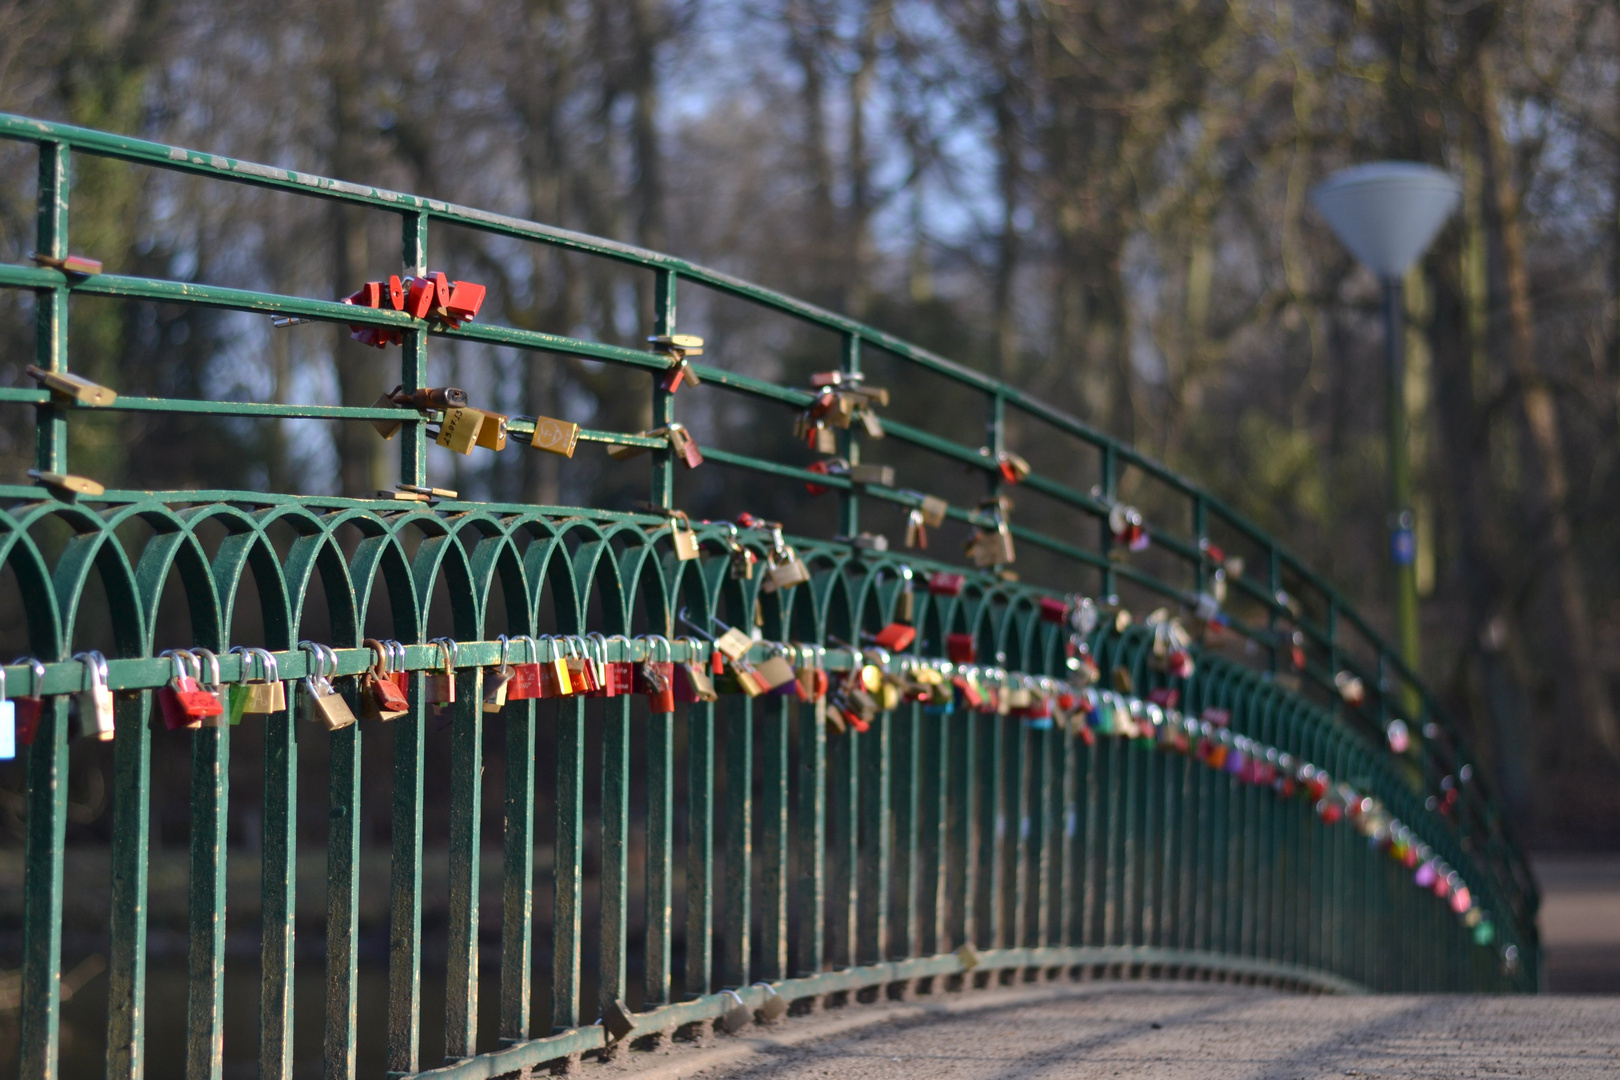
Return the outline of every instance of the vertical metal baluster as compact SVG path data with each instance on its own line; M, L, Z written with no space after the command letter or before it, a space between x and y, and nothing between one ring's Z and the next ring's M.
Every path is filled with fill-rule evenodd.
M799 810L794 832L799 841L798 880L800 887L795 917L798 927L796 965L796 975L808 975L820 972L825 965L826 943L827 735L825 723L817 723L813 706L800 707L798 719L799 750L798 761L798 784Z
M860 525L860 499L856 487L840 489L840 535L853 538L858 534ZM847 332L842 335L841 370L846 373L856 374L862 371L861 338L855 333ZM853 425L838 436L841 454L851 466L859 464L861 445L856 429Z
M736 987L748 984L751 955L752 813L753 700L744 696L734 699L728 716L726 776L726 905L723 926L722 982L725 986Z
M356 1057L358 897L358 867L360 839L361 761L361 725L356 723L330 734L330 750L325 1028L324 1046L325 1076L330 1080L348 1080L355 1075ZM347 695L353 705L353 690Z
M1104 870L1104 915L1103 944L1120 945L1125 942L1124 886L1126 878L1125 841L1123 832L1122 779L1125 765L1123 739L1111 735L1102 742L1102 756L1105 774L1105 800L1102 808L1105 821L1101 830L1105 843Z
M949 884L951 941L963 944L980 945L979 928L984 924L978 916L977 905L981 839L980 834L977 716L973 711L959 708L947 719L950 762L946 798L950 811Z
M899 767L894 770L892 796L894 831L898 843L894 876L899 888L898 906L901 924L894 938L898 945L895 951L900 955L914 957L923 955L924 929L922 919L924 903L921 897L921 811L922 704L914 702L902 706L894 715L902 731L893 751Z
M986 750L985 756L981 826L981 888L985 893L984 945L989 948L1002 948L1006 943L1008 921L1005 902L1006 850L1008 842L1007 795L1005 783L1006 757L1002 717L991 713L980 718L981 740Z
M676 327L678 274L674 269L655 270L654 335L673 335ZM666 446L652 450L652 481L651 504L655 511L667 510L673 506L674 462L672 448ZM661 377L653 378L652 423L653 428L664 427L675 420L674 394L664 390Z
M1121 773L1119 842L1121 846L1119 866L1121 907L1118 920L1119 936L1117 944L1134 945L1139 943L1143 903L1141 871L1144 860L1142 844L1141 788L1142 754L1134 739L1119 739Z
M581 967L581 912L583 837L584 738L585 700L576 697L558 700L557 709L557 741L556 830L554 863L553 1030L560 1032L580 1026Z
M673 831L674 713L650 713L648 717L648 803L646 868L647 914L645 1001L649 1007L669 1003L671 994L672 886Z
M1056 845L1061 834L1061 792L1053 777L1058 767L1058 732L1050 728L1037 731L1031 736L1035 758L1033 774L1036 779L1036 808L1032 814L1033 840L1036 862L1034 870L1035 888L1035 915L1032 946L1043 947L1055 944L1054 926L1055 872L1058 862Z
M41 712L36 739L27 756L28 787L25 844L24 946L20 1024L21 1076L26 1080L56 1076L59 1053L61 909L67 785L67 697L48 698ZM36 251L62 258L68 253L69 148L65 143L42 142L39 147ZM65 284L36 292L36 365L58 372L67 369L67 320L68 294ZM50 403L36 407L36 467L43 471L67 471L66 414Z
M188 996L187 1077L191 1080L219 1080L223 1072L223 1002L226 889L226 835L229 765L229 723L216 727L199 729L192 733Z
M1081 740L1079 736L1060 732L1062 763L1060 800L1061 820L1053 825L1058 836L1060 866L1059 875L1059 944L1072 947L1080 944L1079 930L1083 907L1081 887L1082 869L1078 847L1081 838L1080 821L1080 784ZM1085 723L1084 717L1080 717L1074 722Z
M858 737L864 741L861 757L861 798L855 801L859 816L859 841L856 848L859 906L856 963L871 963L885 959L889 945L892 847L890 827L891 773L895 719L892 710L880 714L871 731Z
M761 979L775 982L788 976L788 798L788 748L789 698L783 697L762 702L757 711L762 714L762 817L761 948Z
M476 1031L478 1016L478 918L479 914L482 744L481 668L456 671L456 696L451 727L450 784L448 961L446 979L446 1061L456 1061L476 1054Z
M859 789L858 770L862 737L849 730L835 739L830 748L831 790L831 851L829 860L828 891L833 904L828 944L831 960L835 968L852 967L857 963L857 930L859 893L858 864L858 809Z
M424 679L419 672L413 674L410 712L392 722L393 751L392 838L390 881L389 989L387 1069L396 1073L413 1073L420 1068L422 871L423 855L424 759L426 712Z
M532 700L509 702L502 711L506 727L501 968L499 1034L503 1043L521 1042L529 1038L532 984L536 706Z
M1083 893L1081 931L1076 944L1094 945L1104 943L1105 902L1104 877L1106 855L1104 849L1105 833L1102 827L1103 745L1095 741L1080 752L1084 779L1083 826L1080 830L1083 846L1079 862Z
M599 970L599 1006L604 1015L613 1001L624 998L626 973L627 914L627 844L629 825L629 697L625 696L603 701L603 735L601 851L600 889L601 907Z
M70 147L64 142L42 142L39 146L36 252L60 258L69 253ZM35 290L36 318L36 366L49 371L68 371L68 287L65 281L51 288ZM67 411L50 401L36 407L36 436L35 465L41 471L67 473Z
M62 696L45 698L34 743L28 750L27 773L28 777L25 858L24 926L20 1028L21 1042L21 1077L25 1080L46 1080L58 1076L60 1005L61 922L68 769L67 734L69 698Z
M950 950L953 944L951 922L951 833L953 805L961 800L951 798L950 767L953 742L949 731L953 714L950 705L936 715L923 714L927 753L925 772L927 785L926 848L929 871L923 879L929 898L929 923L932 932L931 953L942 953Z
M1014 835L1010 837L1007 898L1010 909L1011 946L1021 948L1030 945L1029 892L1028 885L1033 859L1032 809L1031 804L1031 747L1027 722L1021 718L1010 718L1005 727L1005 736L1012 746L1007 760L1009 791L1008 828Z
M401 477L404 484L427 485L426 446L426 428L422 415L412 410L401 410ZM426 210L402 214L402 263L406 274L414 276L427 274L429 215ZM407 330L404 335L401 360L401 387L408 392L425 387L428 333L417 330Z
M713 945L714 899L713 866L715 731L715 705L695 704L688 708L688 793L686 979L688 996L697 997L711 993L713 975Z
M150 775L149 692L136 695L120 694L115 700L117 734L113 746L113 837L112 850L107 1075L110 1080L136 1080L144 1072ZM272 928L267 920L265 934L267 946Z

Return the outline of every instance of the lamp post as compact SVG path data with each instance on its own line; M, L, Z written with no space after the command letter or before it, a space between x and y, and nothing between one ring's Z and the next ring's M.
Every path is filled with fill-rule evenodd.
M1384 287L1390 550L1395 570L1396 623L1403 660L1415 671L1420 657L1412 507L1404 385L1404 319L1403 282L1406 272L1424 252L1460 202L1461 189L1456 179L1444 171L1418 163L1380 162L1348 168L1332 175L1312 191L1310 200L1351 254L1379 275Z

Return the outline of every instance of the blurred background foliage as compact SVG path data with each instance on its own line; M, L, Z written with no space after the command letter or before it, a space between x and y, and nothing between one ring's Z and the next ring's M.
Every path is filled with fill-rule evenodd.
M288 0L273 6L198 0L0 0L0 108L486 208L671 252L840 310L1016 383L1182 469L1276 533L1386 626L1388 604L1378 289L1307 206L1308 188L1336 167L1383 157L1436 163L1464 180L1464 208L1406 284L1425 673L1458 710L1535 846L1596 846L1620 841L1620 746L1612 701L1620 659L1620 439L1620 23L1612 2L1384 0L509 0ZM400 267L396 218L83 158L76 159L71 248L121 271L332 298ZM128 393L366 405L394 383L396 356L360 347L336 326L274 331L259 317L84 298L73 305L73 366ZM113 415L74 425L73 469L123 487L218 487L365 494L398 478L395 452L365 425ZM491 287L488 320L633 345L650 331L651 281L609 265L447 228L433 234L432 264ZM436 344L431 374L501 411L551 414L620 431L647 426L645 377L562 358ZM619 466L588 448L570 462L533 454L435 456L433 481L481 497L626 508L645 493L644 466ZM732 300L687 289L679 326L710 339L706 362L794 383L835 360L837 345ZM833 516L795 487L711 467L681 479L680 503L698 515L734 516L743 507L824 534ZM682 417L708 444L809 460L791 440L791 417L702 391L681 394ZM873 358L874 379L895 389L894 415L977 445L983 403ZM0 145L0 259L22 261L33 245L34 151ZM31 296L0 294L0 378L19 386L32 351ZM1043 469L1083 489L1095 481L1091 459L1034 431L1014 431L1012 444ZM19 480L31 453L31 424L0 426L0 471ZM968 501L978 496L972 478L908 476L897 447L902 482ZM1032 502L1014 517L1075 530ZM872 511L871 526L898 536L899 516Z

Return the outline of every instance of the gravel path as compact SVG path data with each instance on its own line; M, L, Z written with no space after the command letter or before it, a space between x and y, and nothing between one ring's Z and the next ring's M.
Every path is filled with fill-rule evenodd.
M704 1048L670 1050L658 1064L639 1054L639 1073L663 1078L701 1077L705 1080L859 1080L1149 1077L1170 1080L1274 1080L1347 1076L1381 1080L1491 1077L1620 1078L1620 997L1344 997L1302 996L1216 985L1091 984L950 995L940 1001L847 1008L721 1038Z

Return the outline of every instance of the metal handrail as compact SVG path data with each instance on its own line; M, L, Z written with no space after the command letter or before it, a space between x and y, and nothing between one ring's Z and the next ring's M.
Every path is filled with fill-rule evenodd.
M1366 768L1384 769L1392 791L1401 784L1366 747L1409 692L1422 704L1413 725L1438 724L1452 752L1425 738L1422 758L1431 781L1468 763L1467 742L1431 693L1341 594L1244 515L1161 463L1005 383L845 316L668 255L459 205L30 118L0 114L0 138L40 145L40 252L67 254L69 157L81 153L399 213L408 263L425 270L429 226L439 222L612 260L653 273L657 292L655 333L673 333L678 285L688 281L840 335L844 371L859 371L863 347L876 349L985 395L992 408L988 450L1003 449L1007 407L1095 448L1101 454L1101 484L1089 493L1037 473L1023 481L1031 490L1095 520L1106 520L1120 475L1132 468L1193 505L1194 536L1153 529L1158 545L1193 570L1195 586L1190 590L1113 557L1106 534L1095 551L1016 524L1014 536L1101 573L1105 600L1122 580L1182 605L1195 603L1209 568L1204 548L1212 519L1262 550L1266 567L1231 583L1235 592L1264 615L1261 624L1233 621L1233 631L1267 647L1276 671L1280 620L1300 630L1315 654L1298 674L1334 703L1321 722L1356 745ZM562 354L654 371L668 366L661 354L516 327L474 324L428 332L404 313L360 308L332 301L120 274L75 278L40 266L0 265L0 288L30 289L40 295L40 366L67 371L66 307L74 294L203 306L396 329L405 332L401 374L406 387L420 386L429 340L439 337ZM1482 779L1475 776L1451 817L1429 815L1449 832L1453 862L1482 865L1494 902L1512 917L1518 941L1533 953L1536 892L1519 846ZM421 417L385 409L121 397L112 408L140 412L201 412L270 418L402 421L402 470L406 483L426 483L425 425ZM110 509L212 503L273 508L296 504L342 513L375 513L376 501L304 497L295 501L239 490L167 494L110 492L92 502ZM847 524L857 521L860 500L871 498L912 505L907 491L810 473L794 466L720 448L704 449L715 463L815 482L839 491ZM35 407L39 418L38 467L47 471L67 471L65 426L78 411L41 390L0 389L0 402ZM888 436L929 453L982 469L999 492L995 461L981 450L900 422L884 421ZM706 384L797 410L811 400L808 392L707 365L693 365ZM166 676L150 662L125 659L113 662L114 685L132 689L160 685ZM1338 702L1333 679L1341 672L1358 673L1369 685L1368 705L1360 710ZM672 464L667 450L653 452L653 507L670 508ZM63 653L48 656L47 690L67 693L81 669ZM1325 615L1320 623L1292 605L1280 589L1284 573L1301 582ZM1357 633L1376 658L1371 670L1344 654L1344 631ZM674 420L673 396L654 389L655 424ZM37 496L37 489L0 486L0 498L21 502ZM536 507L476 503L486 513L532 514ZM657 517L600 515L601 520L644 528ZM624 433L587 431L581 437L605 443L625 439ZM952 507L956 520L977 521L975 513ZM7 676L25 680L25 668L10 668ZM301 674L296 656L288 656L289 672Z

